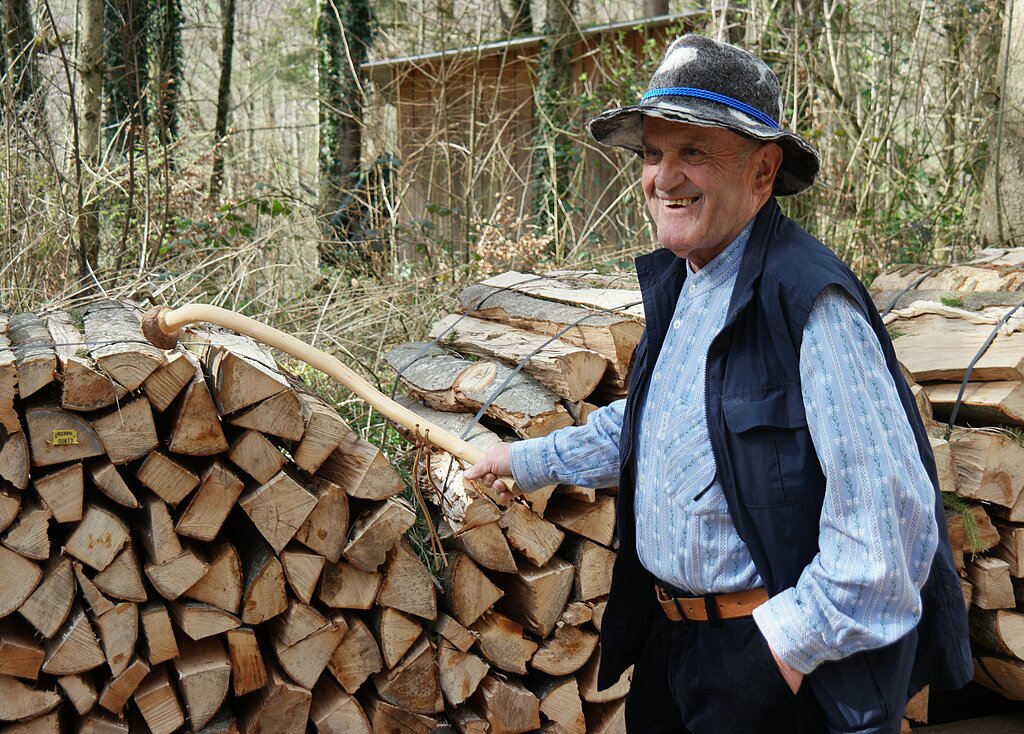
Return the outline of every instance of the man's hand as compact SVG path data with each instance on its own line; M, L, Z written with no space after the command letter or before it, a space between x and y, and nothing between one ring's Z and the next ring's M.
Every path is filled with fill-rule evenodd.
M510 501L513 495L505 483L499 478L511 476L511 467L509 459L510 443L500 442L491 446L485 451L484 456L464 473L465 478L479 481L496 492L503 501Z
M773 659L784 679L795 696L799 691L804 675L782 660L769 645Z

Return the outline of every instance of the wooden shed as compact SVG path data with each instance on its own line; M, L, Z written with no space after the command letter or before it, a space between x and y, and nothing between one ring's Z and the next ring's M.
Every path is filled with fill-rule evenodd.
M377 102L393 106L395 123L391 151L400 161L394 199L400 204L396 217L401 224L430 222L432 236L463 248L467 233L480 223L509 218L511 212L518 223L528 222L532 206L529 185L534 158L536 65L541 52L542 35L414 56L367 63L363 67L374 87ZM642 215L635 205L623 207L624 191L636 178L629 156L601 150L588 141L584 123L601 108L634 102L663 51L665 39L693 26L695 13L608 24L581 30L576 44L574 77L580 110L571 132L579 138L581 155L572 167L574 201L569 210L573 219L567 230L572 244L619 236L633 228Z

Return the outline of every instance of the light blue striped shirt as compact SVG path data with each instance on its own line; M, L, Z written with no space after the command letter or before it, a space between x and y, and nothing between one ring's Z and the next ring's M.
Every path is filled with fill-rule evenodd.
M819 553L805 569L796 586L781 592L755 611L755 620L774 651L793 668L808 674L822 662L891 643L913 628L920 617L920 589L928 574L937 539L933 489L917 451L913 436L875 335L849 296L835 288L821 293L805 325L800 356L802 396L809 427L827 483L819 531ZM642 564L658 578L696 594L725 592L762 585L748 551L733 526L716 473L707 431L704 389L707 348L722 327L750 227L723 252L687 280L651 379L646 406L640 418L636 496L637 549ZM624 400L593 412L586 426L563 429L547 437L513 443L510 456L515 480L525 491L558 482L600 487L618 483L619 446Z

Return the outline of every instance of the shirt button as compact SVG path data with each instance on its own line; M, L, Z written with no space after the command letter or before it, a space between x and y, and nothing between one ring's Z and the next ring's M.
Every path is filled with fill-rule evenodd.
M696 284L692 284L689 286L689 290L691 293L695 292L696 288Z
M673 328L678 330L681 326L681 320L677 319L676 319L673 324Z

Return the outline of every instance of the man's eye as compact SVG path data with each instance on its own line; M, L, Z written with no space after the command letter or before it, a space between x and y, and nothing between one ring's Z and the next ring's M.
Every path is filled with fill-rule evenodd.
M652 150L643 150L643 158L644 162L650 163L658 161L660 159L661 155L660 151Z
M694 148L688 148L681 151L682 156L689 159L695 159L703 157L703 152L701 150Z

